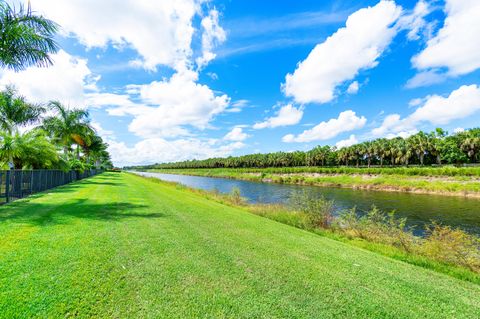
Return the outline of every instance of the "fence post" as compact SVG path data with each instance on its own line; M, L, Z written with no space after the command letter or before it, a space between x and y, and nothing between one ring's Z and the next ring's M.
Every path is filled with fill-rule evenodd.
M30 172L30 194L33 194L33 185L34 177L33 179L34 172L33 168Z
M6 202L8 203L10 199L9 197L10 179L10 170L7 170L6 173Z
M20 170L20 173L19 176L20 174L19 183L20 181L19 185L20 191L19 195L20 193L20 198L23 198L23 170Z

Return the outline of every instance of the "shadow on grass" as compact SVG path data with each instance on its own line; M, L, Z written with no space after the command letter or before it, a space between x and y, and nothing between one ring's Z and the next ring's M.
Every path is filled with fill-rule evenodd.
M129 203L125 202L99 203L86 199L78 199L56 204L40 203L29 201L16 202L15 204L4 208L0 208L0 223L8 221L43 226L72 223L77 219L86 219L98 221L120 221L125 219L140 218L159 218L164 216L160 213L152 213L148 211L148 206Z

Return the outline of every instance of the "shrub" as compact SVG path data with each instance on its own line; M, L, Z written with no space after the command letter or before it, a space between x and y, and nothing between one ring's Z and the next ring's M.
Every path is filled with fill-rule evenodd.
M312 227L329 228L331 225L333 220L334 206L334 201L326 200L323 196L319 197L309 192L304 191L302 192L297 192L293 194L289 201L289 203L292 209L303 213L307 216Z
M241 205L244 204L245 200L244 199L241 195L241 192L239 188L237 187L233 187L230 192L229 197L229 198L233 204L237 205Z
M379 210L376 206L372 206L371 210L362 216L358 214L355 208L348 210L342 212L335 222L336 229L344 233L351 238L360 238L369 241L382 243L402 248L408 252L412 252L417 241L415 236L413 235L412 230L406 227L406 218L396 218L394 211L387 214Z
M434 223L429 227L427 229L427 234L420 251L424 255L431 258L448 263L460 265L468 268L474 271L480 272L480 239L477 237L469 234L460 229L454 229L449 226L444 226Z

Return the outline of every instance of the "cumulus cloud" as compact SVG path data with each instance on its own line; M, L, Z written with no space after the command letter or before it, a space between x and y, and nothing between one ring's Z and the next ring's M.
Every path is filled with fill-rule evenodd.
M148 106L140 110L134 107L133 112L128 108L120 108L124 112L132 113L135 117L129 126L129 130L139 136L144 138L161 137L172 137L180 135L188 135L188 131L184 126L188 125L200 129L205 129L214 117L225 110L229 104L230 98L226 95L216 95L208 86L196 83L198 75L195 71L186 70L175 74L169 79L161 81L154 81L149 84L130 86L130 92L136 95ZM115 113L115 108L110 111Z
M292 134L285 135L282 140L285 142L307 142L324 140L328 140L335 137L341 133L350 131L360 129L365 125L367 120L364 116L358 117L355 112L350 109L339 114L338 118L331 119L320 123L311 129L307 130L296 136Z
M39 0L34 2L33 9L52 19L61 25L64 32L77 38L83 44L88 47L105 47L110 44L118 48L130 47L137 51L140 56L136 63L148 69L154 69L158 65L165 65L173 67L179 64L185 64L192 54L191 45L192 37L195 31L191 21L200 10L200 1L190 0L163 1L107 0L71 0L67 1L47 0Z
M47 102L50 100L58 100L67 105L75 107L86 107L86 92L96 90L95 82L99 79L93 75L87 64L87 60L73 56L62 50L51 56L54 63L50 68L30 67L25 70L18 72L7 70L0 72L0 86L13 85L24 95L33 102Z
M335 146L339 149L346 147L348 147L358 143L358 141L355 135L353 134L347 139L341 140L336 143Z
M410 121L416 123L426 121L436 125L442 125L447 124L453 120L464 118L469 116L480 110L480 87L477 85L465 85L451 92L451 94L447 97L435 95L428 97L422 107L418 108L414 113L409 116Z
M233 129L224 136L224 140L235 141L243 141L249 137L250 136L246 133L242 131L244 130L240 127L234 127Z
M360 70L374 68L378 63L378 59L391 42L398 30L394 25L402 11L401 7L396 5L394 1L383 0L374 6L361 9L350 15L346 22L346 26L338 30L326 40L313 49L305 60L300 63L293 74L287 74L283 89L285 94L292 97L299 103L308 103L312 102L325 103L334 99L336 87L346 81L351 80L357 75Z
M445 97L437 95L428 96L422 100L415 99L415 105L420 104L420 106L410 115L402 119L399 114L391 114L386 116L381 126L372 130L373 136L384 136L395 135L404 132L412 132L416 131L416 125L425 122L435 125L444 125L449 123L454 120L465 118L472 115L480 110L480 87L477 85L464 85L459 88L451 92L449 96Z
M446 0L445 13L447 15L443 26L433 38L428 41L425 49L412 59L413 65L420 70L426 70L440 68L448 68L448 75L454 76L466 74L480 68L480 43L477 39L480 32L480 2L477 0Z
M254 124L252 128L256 129L273 128L282 126L286 126L298 124L302 118L303 114L303 108L295 108L291 103L286 105L282 106L275 116L266 119L262 122Z

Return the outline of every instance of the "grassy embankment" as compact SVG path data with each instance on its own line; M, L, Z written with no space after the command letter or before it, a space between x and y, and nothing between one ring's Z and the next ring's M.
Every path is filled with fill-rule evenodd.
M227 206L183 189L128 174L108 173L4 206L0 208L0 318L50 317L109 317L134 318L157 317L194 318L231 317L238 318L273 317L426 318L474 318L480 311L480 286L390 258L248 213L244 209Z
M262 168L240 168L232 169L228 168L206 169L155 169L150 171L179 174L227 178L290 184L299 184L341 187L361 189L423 193L476 197L480 197L480 167L424 167L370 168L336 167L329 168L315 167Z

